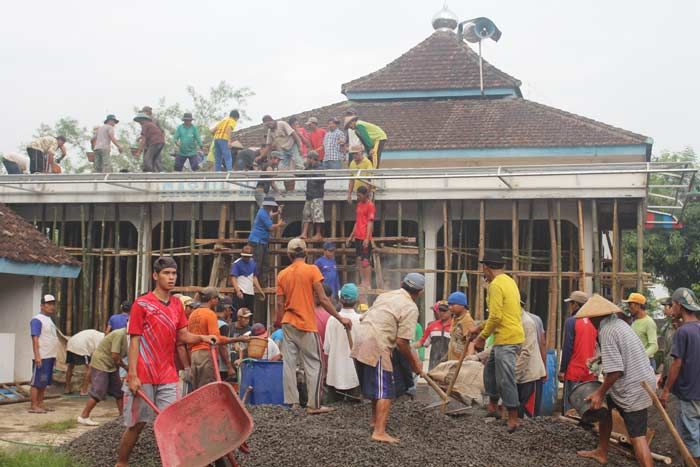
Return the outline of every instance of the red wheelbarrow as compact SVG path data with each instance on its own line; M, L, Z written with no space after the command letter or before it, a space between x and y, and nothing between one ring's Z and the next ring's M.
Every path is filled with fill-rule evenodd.
M211 352L217 381L201 387L160 411L150 399L139 389L138 394L157 414L154 424L154 431L163 467L202 467L226 456L233 467L238 466L233 452L238 449L245 453L249 452L245 442L253 430L253 419L230 385L220 380L216 348L212 345Z

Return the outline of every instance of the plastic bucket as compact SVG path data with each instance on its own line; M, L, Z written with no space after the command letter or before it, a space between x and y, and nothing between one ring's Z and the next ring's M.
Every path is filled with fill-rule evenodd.
M557 379L557 356L554 349L549 349L547 352L547 379L542 386L542 394L540 411L540 415L552 415L556 401L557 395L558 380Z
M243 397L248 387L254 387L246 402L251 405L266 404L284 405L283 376L283 362L279 361L267 361L244 359L240 365L239 390L240 397Z
M591 423L600 420L608 410L606 403L603 400L603 406L596 410L591 409L590 402L585 399L599 389L602 383L598 381L582 382L574 386L569 395L569 402L577 411L581 417L581 420L586 423Z
M95 162L95 153L91 151L89 151L85 153L89 162Z
M250 358L259 359L263 358L267 350L268 342L267 338L251 337L250 341L247 344L247 356Z

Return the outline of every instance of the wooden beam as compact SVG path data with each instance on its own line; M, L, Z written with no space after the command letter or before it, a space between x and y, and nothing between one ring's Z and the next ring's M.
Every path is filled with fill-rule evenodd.
M480 200L479 211L479 232L478 255L478 270L480 274L483 274L483 266L480 261L484 259L485 245L485 200ZM477 320L483 320L485 316L484 309L484 292L482 286L481 281L477 279L476 288L476 314Z
M556 348L558 352L561 348L563 322L562 317L562 299L561 295L562 287L562 271L563 267L562 262L562 240L561 207L561 200L556 200L556 208L557 252L556 258L557 268L557 284L555 298L557 317L557 325Z
M637 281L637 286L636 288L639 293L643 293L644 288L643 273L644 264L643 261L644 239L644 226L645 218L644 199L639 199L637 207L637 242L636 249L637 259L636 263Z
M248 242L247 238L222 238L218 239L206 239L198 238L194 240L197 245L222 244L247 244ZM377 243L416 243L416 237L391 236L379 236L372 239ZM333 236L319 240L306 239L306 244L321 244L325 242L332 242L339 243L344 242L348 239L341 234L339 237ZM269 244L286 244L293 238L289 237L279 237L275 238L270 238Z
M228 203L222 203L219 213L218 238L225 238L228 213ZM215 256L210 273L209 286L218 286L218 277L222 259L221 253L219 253ZM214 248L217 252L224 246L220 243L216 243Z
M613 241L611 245L612 271L612 297L614 303L618 303L620 297L619 294L619 285L617 281L617 274L619 271L619 259L620 241L619 218L618 200L614 198L613 203Z
M584 219L583 200L577 200L578 222L578 268L580 276L578 289L585 292L591 292L587 290L585 278L585 239L584 235L585 231Z
M162 256L164 255L165 243L165 204L161 202L160 219L160 233L159 238L160 248L159 255Z
M547 334L547 349L554 348L556 344L557 322L557 304L556 302L558 294L556 290L556 275L558 274L557 267L558 262L556 257L557 251L557 243L555 222L554 222L552 202L548 200L547 204L548 212L548 220L551 256L550 259L550 269L554 277L550 277L549 282L549 306L548 319L546 324Z
M119 204L114 204L114 251L117 257L114 260L114 309L121 305L121 260L120 255L121 249L120 224L121 226Z
M601 292L599 275L601 271L600 244L600 235L598 223L597 207L597 203L595 199L591 200L592 220L593 242L593 292L597 293Z
M451 269L450 260L450 246L448 242L449 238L448 232L449 228L448 225L449 221L447 201L443 201L442 205L443 227L443 255L444 269L447 270ZM449 273L443 273L443 297L447 297L450 290L449 277Z
M511 202L511 226L512 248L512 271L519 271L519 226L518 203L517 199Z

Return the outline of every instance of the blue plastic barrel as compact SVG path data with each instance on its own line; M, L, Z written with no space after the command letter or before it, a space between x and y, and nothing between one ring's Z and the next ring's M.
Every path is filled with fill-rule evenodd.
M541 406L541 415L552 415L556 402L558 386L557 369L557 357L554 349L549 349L547 352L547 379L543 385L543 392Z
M247 359L240 364L240 382L239 386L240 396L242 398L248 387L253 386L253 391L248 395L247 403L253 405L265 404L284 405L283 378L283 362L279 361L271 361Z

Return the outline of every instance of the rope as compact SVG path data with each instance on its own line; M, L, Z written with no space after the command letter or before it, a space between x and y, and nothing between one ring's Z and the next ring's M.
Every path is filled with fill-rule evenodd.
M10 440L6 439L0 438L0 441L12 444L27 446L41 448L55 448L56 446L49 445L43 444L37 444L19 441Z

